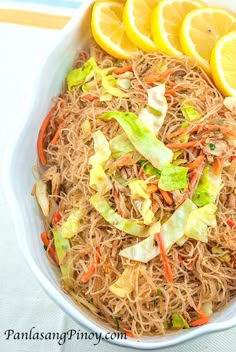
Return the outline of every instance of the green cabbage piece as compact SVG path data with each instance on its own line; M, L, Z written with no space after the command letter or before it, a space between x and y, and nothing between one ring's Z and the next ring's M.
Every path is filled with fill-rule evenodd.
M214 203L219 193L223 186L222 183L221 179L221 175L214 175L213 170L211 166L207 165L204 169L198 185L196 189L194 191L192 199L195 204L200 207L210 203Z
M90 171L90 187L96 190L102 195L106 193L111 189L112 189L112 185L108 175L106 175L104 168L107 162L111 155L111 151L109 146L109 142L106 139L105 135L99 130L93 134L95 154L89 158L89 164L93 166Z
M151 209L152 203L150 196L146 191L147 189L147 185L146 181L142 180L134 180L130 182L129 182L128 186L130 189L131 193L131 197L137 209L143 217L143 221L145 225L149 225L153 222L154 216L154 214Z
M70 249L70 244L69 240L64 238L62 235L61 228L59 227L55 227L52 231L54 238L54 242L55 248L59 262L59 263L60 268L62 275L62 277L65 283L68 287L71 285L70 280L70 275L68 262L64 260L67 253ZM62 264L60 264L60 263L64 263Z
M218 247L214 246L216 247L212 247L212 250L211 248L212 253L218 255L219 259L224 262L229 263L230 263L232 259L231 258L230 254L226 251L225 252L222 248Z
M142 168L146 175L147 174L149 176L157 176L155 177L160 178L161 174L161 171L155 168L154 168L152 164L144 160L140 160L138 163Z
M74 87L89 80L94 76L95 70L95 69L97 66L95 59L92 56L81 68L77 68L69 72L67 76L67 85L69 90L70 90Z
M171 317L172 327L172 328L177 330L180 329L188 329L190 328L187 322L183 317L181 314L177 313L172 313Z
M198 208L196 206L190 199L186 199L185 202L180 205L166 222L162 224L160 233L161 233L162 238L164 246L166 250L170 249L172 245L178 241L183 237L185 233L185 230L188 220L190 213Z
M118 88L116 79L111 75L107 75L109 76L104 76L102 79L102 85L106 92L111 95L117 97L126 97L127 95L128 94Z
M183 102L181 105L181 110L183 115L188 121L193 122L199 120L203 117L201 113L198 111L194 104L193 104L189 102Z
M159 188L166 191L172 191L181 189L185 189L188 185L187 172L188 174L188 168L170 164L171 165L167 165L162 169L161 176L159 182Z
M145 237L146 235L145 231L146 227L140 221L132 219L126 219L122 217L112 209L107 201L97 193L90 198L90 202L92 205L109 224L122 231L129 234L140 237Z
M134 147L133 146L130 142L125 133L118 135L112 139L111 139L109 143L110 147L111 153L112 158L117 159L119 159L122 155L127 154L134 151Z
M165 97L165 85L163 84L158 86L157 86L147 90L148 95L148 99L147 106L139 112L139 117L147 128L155 135L157 135L164 122L168 110L168 106L167 101Z
M158 222L154 224L156 225L150 227L148 232L151 233L150 236L136 244L132 246L128 247L124 249L119 252L119 255L135 261L146 263L153 259L154 258L160 253L159 248L156 244L155 239L155 235L160 232L160 222Z
M139 263L134 266L132 266L126 267L124 271L117 281L109 287L109 290L114 294L119 297L125 298L126 296L132 292L135 287L136 279L137 277L142 276L142 275L146 269L145 265L143 264L139 264Z
M108 112L99 117L104 120L109 120L115 118L121 126L125 132L130 141L138 152L148 160L150 161L155 168L162 169L164 166L172 161L173 152L164 145L163 142L159 141L155 136L144 124L137 115L131 112L121 112L116 111L112 112Z
M214 227L217 225L216 220L216 216L217 206L214 204L208 204L191 212L191 214L189 215L185 230L185 234L187 237L207 243L208 241L208 236L207 227L210 226Z
M81 223L84 213L84 211L79 209L71 213L67 219L67 220L61 223L61 234L63 238L65 238L69 239L74 237L80 230L82 223L82 221Z

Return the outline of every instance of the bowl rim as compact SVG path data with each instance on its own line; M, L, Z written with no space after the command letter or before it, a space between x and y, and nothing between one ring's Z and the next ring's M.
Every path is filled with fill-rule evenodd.
M34 86L35 88L31 90L31 95L28 100L30 103L24 108L22 120L18 122L13 131L12 136L6 148L2 161L2 170L1 175L4 193L9 207L16 234L18 245L25 259L28 266L36 278L40 285L50 298L68 315L77 323L88 329L101 335L103 339L110 343L125 347L148 350L165 348L173 346L210 333L227 330L236 326L236 316L223 322L213 322L190 330L187 334L183 335L176 334L176 336L169 341L164 340L150 341L142 339L134 338L107 340L106 335L110 331L99 326L93 321L86 317L80 308L75 309L70 302L63 297L63 292L58 291L44 274L40 268L35 262L29 250L24 247L19 240L21 232L25 230L22 224L22 216L18 202L13 191L11 182L13 165L12 160L18 145L19 137L23 133L26 123L29 119L34 109L35 96L35 92L40 81L40 77L52 53L60 47L61 43L76 26L83 16L85 11L95 0L88 0L82 3L72 18L64 28L60 32L58 36L48 52L48 54L41 64Z

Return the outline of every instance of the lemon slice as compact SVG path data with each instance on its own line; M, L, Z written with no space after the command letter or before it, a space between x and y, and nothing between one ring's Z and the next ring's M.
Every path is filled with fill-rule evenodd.
M139 52L138 51L137 47L130 41L125 32L123 21L124 3L117 1L108 1L104 0L104 1L95 2L92 10L91 25L92 33L95 40L98 44L104 50L108 53L116 58L123 59L129 59Z
M211 67L212 76L215 83L219 90L226 96L232 96L236 97L236 66L235 62L236 54L236 31L232 31L218 40L212 52L210 63Z
M159 0L127 0L125 6L123 19L127 35L135 44L137 46L141 49L146 52L152 52L157 50L157 48L151 37L151 15L152 11L157 4Z
M214 7L208 7L195 10L189 13L185 18L182 24L180 34L180 38L182 47L185 54L190 55L196 57L200 66L210 75L210 60L211 52L218 39L222 36L226 34L231 31L236 30L236 17L232 14L222 9Z
M196 0L162 0L158 4L153 11L151 21L152 35L153 39L157 46L159 50L169 55L180 55L183 53L179 37L179 34L182 22L185 16L191 11L195 9L203 6L202 3Z

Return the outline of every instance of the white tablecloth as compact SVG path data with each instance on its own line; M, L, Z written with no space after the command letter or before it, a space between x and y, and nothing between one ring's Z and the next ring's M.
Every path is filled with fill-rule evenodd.
M29 332L33 328L32 332L56 332L60 334L71 329L86 331L83 327L79 326L61 311L47 296L39 285L28 267L17 245L12 220L10 216L7 201L4 197L2 183L0 183L0 311L0 352L59 352L90 351L107 352L111 350L116 351L125 350L121 348L104 342L97 343L96 339L90 341L73 339L60 346L57 340L21 340L18 333ZM42 57L46 55L51 43L60 32L13 25L0 24L0 149L0 161L1 161L15 121L21 118L30 88L34 81L35 73ZM236 351L236 328L224 332L203 337L175 347L166 349L165 352L205 352L229 352ZM13 330L14 334L7 340L7 330Z

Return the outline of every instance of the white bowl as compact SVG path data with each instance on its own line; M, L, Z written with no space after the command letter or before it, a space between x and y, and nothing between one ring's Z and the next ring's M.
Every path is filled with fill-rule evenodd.
M3 176L6 195L11 209L19 244L29 266L45 291L61 308L77 322L85 326L92 331L99 333L104 337L109 330L100 323L96 321L91 314L75 305L70 298L61 291L58 280L59 273L49 264L39 238L43 227L34 198L30 195L34 180L32 173L32 167L37 161L36 144L39 129L42 121L51 105L50 98L59 93L67 73L71 68L73 59L76 49L85 47L90 35L89 17L93 0L86 0L80 8L74 17L62 32L59 40L51 50L51 54L46 59L34 87L27 113L18 125L9 146L4 159ZM111 342L128 347L147 349L162 348L174 345L211 332L221 331L236 326L236 301L234 300L220 313L215 313L209 324L200 327L178 332L162 337L147 337L136 339L119 340L114 338ZM222 5L222 0L205 0L207 4L212 6L224 6L236 13L236 5L235 0L228 0Z

